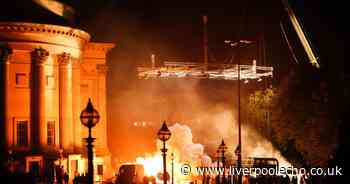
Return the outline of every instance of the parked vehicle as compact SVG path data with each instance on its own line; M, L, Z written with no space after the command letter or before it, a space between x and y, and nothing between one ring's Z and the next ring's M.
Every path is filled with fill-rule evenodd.
M154 177L147 177L145 174L144 166L141 164L123 164L119 169L118 173L116 177L116 184L147 184L150 182L155 183L155 181Z

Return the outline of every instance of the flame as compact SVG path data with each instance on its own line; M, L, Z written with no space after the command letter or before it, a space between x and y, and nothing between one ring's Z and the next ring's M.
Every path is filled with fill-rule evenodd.
M193 168L199 166L205 162L206 165L211 163L211 158L204 153L204 146L197 143L193 143L192 137L192 133L190 127L186 125L175 124L169 127L172 132L172 136L167 142L166 147L168 151L166 160L167 168L166 168L171 180L171 176L175 177L174 178L174 183L178 184L182 184L195 178L195 173L190 173L190 175L183 175L181 172L181 168L183 164L189 165ZM147 153L144 157L141 156L136 158L136 163L141 164L144 166L146 176L152 176L159 180L158 176L163 173L163 158L160 152L151 154ZM158 140L157 145L158 150L162 149L162 144Z
M217 167L216 162L212 162L211 158L204 152L204 146L197 143L193 143L192 138L192 133L190 127L185 125L175 124L169 128L172 132L172 136L167 142L166 146L168 151L166 160L167 168L166 168L171 180L172 173L173 171L174 183L178 184L182 184L199 179L199 181L201 176L195 175L199 173L192 172L188 175L183 175L181 172L181 168L183 164L189 165L192 169L199 166L208 166ZM136 163L144 165L145 175L149 177L151 176L155 178L160 182L159 174L163 174L163 157L159 151L152 154L148 153L143 157L141 156L136 158ZM255 144L253 149L250 149L248 153L245 153L250 157L273 157L278 159L280 166L290 166L290 164L282 157L278 151L274 150L272 144L265 140L261 140ZM161 142L157 142L158 151L162 146ZM171 153L173 153L173 157L172 158Z
M152 176L152 177L156 178L157 181L163 181L159 178L159 174L163 173L163 159L161 154L157 153L153 155L150 154L146 154L146 156L142 157L141 156L136 158L136 163L138 164L142 164L144 167L145 171L145 175L148 177ZM169 180L171 180L172 173L173 171L174 183L178 184L182 184L194 176L186 176L182 174L181 173L181 167L182 165L178 156L174 156L174 157L173 161L169 155L168 154L167 161L167 172L169 175Z
M143 165L145 170L145 174L148 176L155 176L160 172L162 172L163 166L162 158L161 155L156 155L152 156L140 157L136 158L136 163L141 164Z

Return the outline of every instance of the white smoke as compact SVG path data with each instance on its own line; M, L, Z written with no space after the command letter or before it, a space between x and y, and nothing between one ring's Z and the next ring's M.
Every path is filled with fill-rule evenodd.
M205 154L204 150L204 146L202 144L196 143L193 142L193 137L192 132L189 126L176 123L176 124L173 125L169 127L170 130L172 134L170 139L166 143L166 145L168 149L168 153L173 153L179 162L183 162L190 163L194 165L209 165L211 164L211 160L209 156ZM163 145L161 141L157 141L157 149L161 149Z
M212 160L215 158L212 158L206 153L203 145L199 143L193 143L193 135L190 126L176 123L169 127L172 134L170 139L166 143L168 150L168 154L173 153L177 161L183 163L190 163L191 165L202 166L207 166L212 165ZM274 148L270 142L266 139L260 136L253 128L246 126L242 126L242 145L244 158L260 157L276 158L279 162L279 166L290 166L290 165L283 156L281 156L280 152ZM238 143L235 141L237 137L237 133L233 133L235 129L232 113L223 112L212 118L218 121L227 126L224 131L220 135L223 137L227 137L225 141L228 147L227 154L228 160L236 160L237 158L234 153L235 145ZM159 151L163 146L162 142L158 140L156 145ZM218 145L210 145L217 148L221 140L217 140ZM208 130L217 134L217 130L213 129ZM219 129L221 125L216 128ZM234 125L231 127L228 125Z
M217 106L214 110L200 116L208 121L201 121L196 123L192 123L188 125L182 125L177 123L169 127L170 131L172 132L172 136L167 143L169 147L169 153L173 152L177 154L180 162L189 162L196 165L210 165L215 158L211 158L207 155L215 155L204 150L204 146L201 144L193 142L193 136L200 137L201 143L207 142L204 144L212 148L211 151L216 150L220 143L222 138L223 138L228 148L226 156L227 156L227 160L231 160L232 165L237 159L237 158L234 152L238 142L238 137L237 120L232 112L221 106ZM257 130L247 125L242 125L242 154L244 159L255 157L260 157L276 158L279 162L279 166L291 166L282 155L273 146L268 140L260 135ZM192 131L199 128L199 126L207 128L193 135ZM160 149L162 145L159 140L156 146Z

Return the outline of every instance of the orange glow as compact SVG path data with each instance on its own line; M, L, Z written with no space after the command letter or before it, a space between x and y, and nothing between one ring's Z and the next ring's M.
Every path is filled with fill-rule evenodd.
M166 164L167 168L166 169L171 181L172 171L174 174L174 183L178 184L182 184L195 179L195 172L185 175L181 173L181 168L183 164L190 165L193 169L194 167L203 165L204 157L209 157L204 154L203 145L193 143L191 128L185 125L175 124L168 128L172 131L172 135L167 142L166 146L167 150ZM145 173L146 176L151 176L155 177L157 181L161 181L158 175L163 173L163 158L160 151L158 151L152 154L147 154L143 157L136 157L136 163L144 165ZM160 150L162 147L161 143L158 139L157 146L157 150Z
M145 173L146 176L151 176L156 177L157 181L161 181L158 177L158 173L163 173L163 159L161 155L162 154L156 154L152 156L148 155L144 157L137 157L136 162L136 163L144 165ZM174 183L178 184L182 184L185 181L189 181L193 176L194 175L186 176L182 174L181 173L181 163L180 163L178 158L174 157ZM171 181L172 166L172 162L170 156L168 156L167 159L167 172L169 175Z
M156 173L162 172L163 167L162 156L160 155L157 155L153 156L139 157L136 159L136 163L144 165L145 173L148 176L155 176L158 174Z
M184 164L189 165L192 169L201 166L216 167L216 162L212 162L210 157L204 153L203 147L201 144L197 144L193 143L191 129L187 125L174 124L168 128L172 131L172 136L167 142L166 146L168 150L166 159L167 163L167 171L170 177L172 176L172 160L171 153L174 153L173 163L174 179L174 184L181 184L186 183L189 181L200 181L203 177L192 171L189 175L185 175L181 173L181 168ZM259 140L259 143L255 143L255 146L253 148L249 148L249 152L245 153L250 157L244 159L244 164L248 165L253 164L253 160L249 158L259 158L263 157L268 158L275 158L278 160L279 166L287 167L291 166L280 154L278 151L274 150L272 145L268 141L260 139L262 138L257 136L255 140ZM158 151L152 154L146 154L146 156L138 156L135 163L144 165L145 173L146 176L151 176L156 177L157 181L161 182L160 178L158 177L160 173L163 173L163 159L160 151ZM161 142L157 141L157 146L158 150L160 150L162 146ZM210 176L215 178L215 174Z

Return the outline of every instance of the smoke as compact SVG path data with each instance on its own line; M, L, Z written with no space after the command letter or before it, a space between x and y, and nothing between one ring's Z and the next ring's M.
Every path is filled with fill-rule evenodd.
M206 121L201 121L199 126L206 127L205 129L201 129L195 136L200 136L200 142L206 144L212 152L208 154L214 155L214 151L218 148L222 138L228 147L227 154L231 162L235 162L237 158L234 152L238 144L238 124L235 111L227 108L227 106L216 106L210 111L204 112L203 117L206 117ZM265 157L274 158L278 159L280 165L286 166L290 165L286 160L280 153L279 151L274 148L270 141L265 138L252 126L248 123L244 123L241 128L242 136L242 149L243 159L253 157ZM197 126L191 126L191 127L195 133L199 125L198 123Z
M131 157L130 150L133 150L135 157L146 153L159 152L161 146L159 142L153 148L156 133L160 127L161 122L166 120L172 132L172 138L166 143L169 148L168 154L173 153L178 156L181 161L189 162L197 164L203 164L203 162L210 162L215 159L215 152L223 138L228 147L227 154L227 160L233 163L237 160L234 152L238 143L238 135L236 103L236 97L232 93L235 89L232 85L224 82L205 82L199 80L171 79L165 80L140 80L133 84L118 97L117 104L113 107L123 107L116 112L121 120L130 125L135 121L148 121L152 122L147 129L142 129L143 133L149 131L144 137L140 134L131 139L148 146L142 148L132 147L132 145L118 146L122 151L124 148L126 153L120 153ZM244 158L253 157L273 157L278 159L280 163L288 164L278 151L274 149L270 142L261 136L258 131L247 122L242 123L242 151ZM130 127L123 129L128 131ZM120 128L118 134L122 132ZM129 137L133 135L128 134Z
M109 117L108 122L109 146L112 154L125 160L133 160L134 158L147 152L152 153L159 150L155 145L156 133L160 127L161 122L165 120L171 125L177 123L188 126L192 137L187 142L194 142L202 144L202 146L194 144L185 149L190 149L190 152L202 153L205 147L206 154L213 158L217 148L223 138L228 146L228 153L234 157L234 151L237 145L237 127L236 110L237 104L236 87L236 81L213 81L194 79L164 79L138 80L135 67L141 64L140 58L143 58L142 63L146 63L151 64L150 56L151 52L145 51L152 46L145 44L145 39L137 39L130 32L130 27L136 30L143 30L142 25L130 18L128 22L128 26L122 26L121 29L125 40L118 46L112 56L117 59L110 62L111 68L108 75L108 103ZM272 152L267 141L260 137L253 127L243 127L243 151L248 157L250 152L254 152L257 142L262 142L259 146L264 148L265 152ZM133 127L134 122L147 122L146 127ZM242 86L242 98L250 92ZM192 159L199 154L184 155L185 159ZM156 54L156 63L159 64L162 58ZM175 127L174 131L181 132L177 130L183 128ZM133 141L136 144L128 144ZM181 150L182 154L186 151ZM163 47L169 47L168 44Z
M170 139L166 142L166 146L168 149L168 154L174 154L175 162L184 163L188 163L194 166L207 166L212 165L212 163L215 158L210 157L202 144L193 142L193 135L190 126L176 123L169 127L172 134ZM246 132L243 136L243 143L244 148L243 152L244 158L258 157L275 158L279 161L279 165L286 167L291 165L287 162L285 158L283 158L278 150L275 150L270 142L263 138L252 129L244 126L242 131ZM233 150L236 141L230 141L227 140L224 142L228 143L229 150L226 155L226 159L231 161L238 158L231 156L234 155ZM163 143L158 140L156 144L159 151L163 148ZM226 136L233 139L233 136ZM217 145L211 145L215 147ZM230 120L229 118L226 120Z
M172 133L171 137L167 143L167 147L169 148L168 153L173 153L175 157L176 155L177 160L183 163L184 162L190 163L194 165L203 165L201 164L209 165L211 164L211 160L209 156L205 154L204 150L204 146L202 144L196 143L193 142L193 137L192 132L189 126L176 123L170 127L169 128ZM163 146L161 141L157 141L157 148L160 150Z
M110 68L107 78L108 100L108 143L111 153L120 160L134 160L134 158L147 152L151 153L159 151L154 142L156 135L161 123L165 120L171 125L178 122L182 125L187 125L193 137L187 141L193 145L186 147L187 152L197 153L183 156L187 159L193 159L200 153L205 153L212 158L222 138L229 147L229 153L234 157L234 150L237 144L236 98L236 82L224 81L211 81L192 79L137 80L136 67L146 63L151 65L150 54L156 54L156 65L160 64L165 56L182 56L177 51L189 47L194 48L195 46L172 44L164 34L174 27L168 27L166 31L161 31L163 36L158 35L155 31L160 29L154 27L148 22L144 22L142 13L136 10L131 12L121 8L120 11L112 11L115 5L112 3L103 8L99 7L97 15L85 21L88 31L99 40L108 40L117 43L108 58ZM249 153L256 146L256 142L262 142L262 146L269 143L261 138L252 136L259 134L250 126L247 130L242 130L243 136L250 136L243 139L243 151ZM135 127L133 122L147 122L144 127ZM182 130L186 132L184 127L177 127L174 131ZM271 150L268 145L263 148L267 150ZM242 99L245 91L242 86ZM196 39L194 43L202 43ZM188 21L187 17L182 18ZM197 33L198 29L193 29ZM195 55L190 50L191 55ZM181 150L183 154L186 150ZM165 29L166 25L161 27Z

